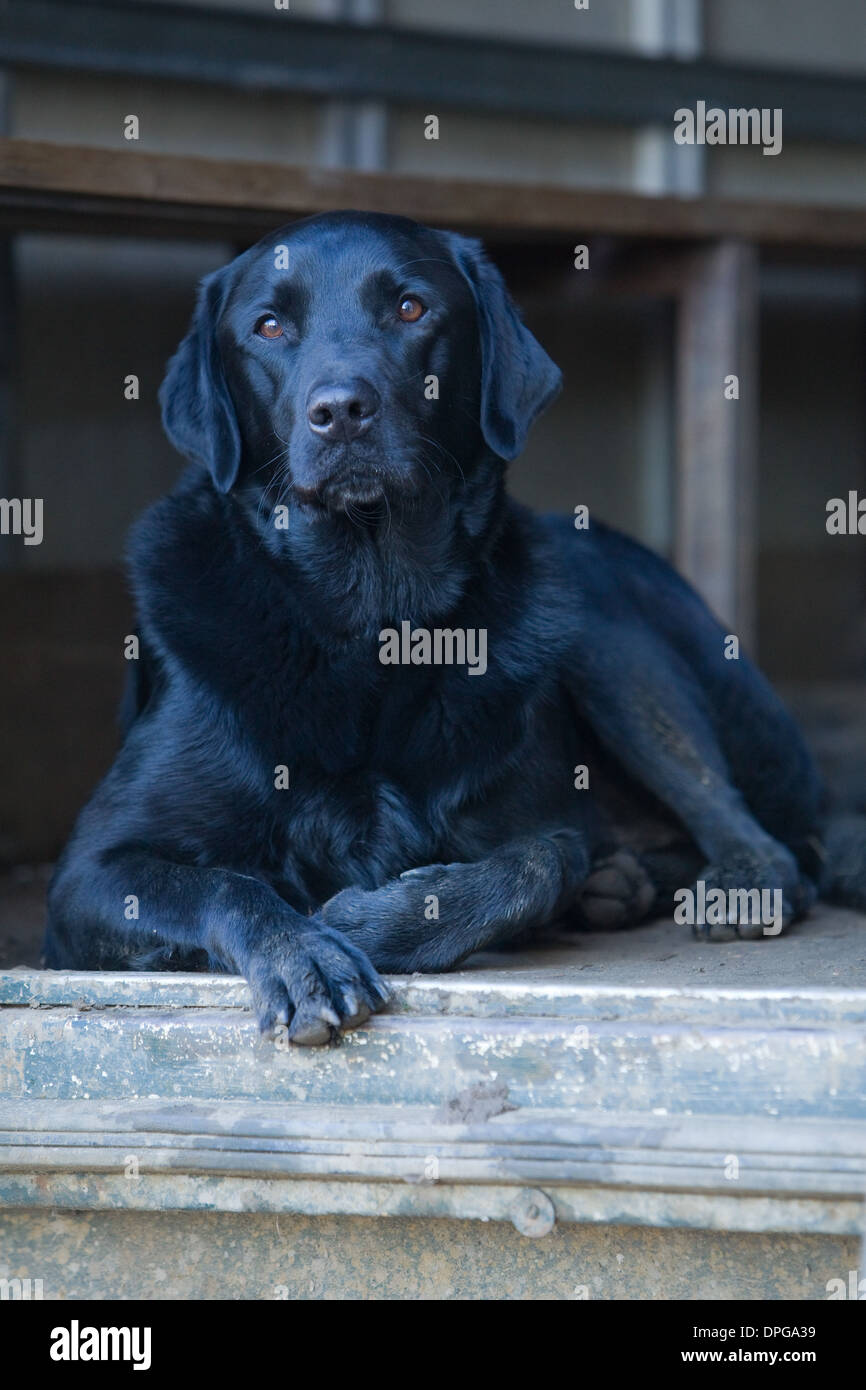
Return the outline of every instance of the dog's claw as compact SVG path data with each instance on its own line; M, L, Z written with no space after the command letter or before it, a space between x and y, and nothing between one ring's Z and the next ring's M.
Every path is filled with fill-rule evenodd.
M331 1042L333 1035L333 1031L329 1024L324 1021L309 1020L309 1022L290 1032L290 1039L293 1044L304 1046L322 1046Z

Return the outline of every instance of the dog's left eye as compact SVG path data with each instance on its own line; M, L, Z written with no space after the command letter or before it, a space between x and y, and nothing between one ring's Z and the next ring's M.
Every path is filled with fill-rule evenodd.
M419 320L427 311L426 307L420 299L415 296L407 295L402 298L398 307L398 316L402 321L411 323Z
M265 315L256 324L255 332L260 336L267 339L276 339L283 335L283 328L275 317L271 315Z

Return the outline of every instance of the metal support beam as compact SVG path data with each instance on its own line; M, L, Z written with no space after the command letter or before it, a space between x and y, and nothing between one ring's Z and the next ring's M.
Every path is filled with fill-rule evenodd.
M350 168L370 171L385 169L387 163L388 117L386 104L379 101L335 99L322 104L321 112L323 134L320 164L324 167ZM338 18L343 22L367 25L380 21L384 13L383 0L338 0Z
M681 572L695 584L714 611L747 646L754 650L756 559L756 485L758 370L757 343L757 252L753 245L735 241L723 241L693 254L686 263L678 308L676 355L677 413L677 499L675 561ZM737 376L739 399L732 398L731 376Z
M706 145L676 145L671 136L670 119L648 126L635 133L635 187L643 193L697 196L705 191ZM702 0L631 0L631 39L640 53L657 58L668 57L688 62L696 61L701 51L703 23Z
M118 0L7 0L0 8L0 64L99 72L356 99L425 104L556 119L672 126L674 111L702 99L710 106L783 108L785 137L866 143L866 82L861 77L722 63L702 58L687 62L675 57L654 57L553 44L542 45L350 22L298 19L289 14L254 14L159 3L142 4Z

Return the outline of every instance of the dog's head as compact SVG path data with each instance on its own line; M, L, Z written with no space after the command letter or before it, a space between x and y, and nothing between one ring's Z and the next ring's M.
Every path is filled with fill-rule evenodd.
M239 477L290 489L301 504L334 511L377 503L382 497L441 492L442 476L457 485L464 470L488 451L508 461L520 452L532 422L559 390L560 373L519 318L499 274L475 241L391 216L341 212L304 220L273 234L203 282L189 332L170 363L160 395L166 432L180 452L208 468L217 488L226 493Z

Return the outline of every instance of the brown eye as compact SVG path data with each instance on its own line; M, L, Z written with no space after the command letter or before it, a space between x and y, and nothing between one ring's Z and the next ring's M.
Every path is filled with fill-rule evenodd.
M426 312L426 307L421 300L414 296L405 296L400 302L398 308L398 316L403 322L413 323L419 320Z
M268 315L259 320L255 330L258 335L267 339L275 339L283 336L283 329L275 317Z

